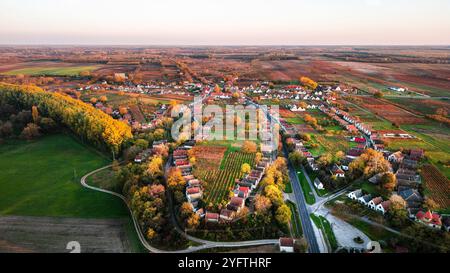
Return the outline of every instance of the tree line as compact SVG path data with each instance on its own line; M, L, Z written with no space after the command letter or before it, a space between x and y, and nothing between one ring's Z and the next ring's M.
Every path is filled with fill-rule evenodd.
M36 107L41 115L52 119L56 122L66 126L81 138L90 142L99 147L107 148L115 154L119 153L122 147L128 139L132 138L131 128L126 124L113 118L92 106L63 94L47 92L38 87L22 85L16 85L0 83L0 100L1 104L9 104L21 109L32 109L33 106Z

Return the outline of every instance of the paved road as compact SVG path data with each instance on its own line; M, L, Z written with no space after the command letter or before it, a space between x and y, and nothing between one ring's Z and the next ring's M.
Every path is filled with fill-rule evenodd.
M291 162L287 159L288 165L289 175L294 195L296 200L297 210L298 210L304 235L308 243L309 248L309 252L314 253L320 253L319 245L318 245L316 236L314 231L309 213L300 183L296 172ZM288 153L286 147L283 147L284 151L285 157L288 158Z
M195 242L203 244L198 246L192 247L182 250L171 251L159 249L150 245L145 238L142 231L140 226L124 196L118 193L88 185L86 181L87 177L105 169L109 168L113 165L108 165L90 172L81 178L81 185L86 188L97 191L113 195L121 199L126 205L129 211L133 221L136 232L141 243L148 251L155 253L184 253L195 252L204 249L223 247L224 248L237 247L256 246L263 245L278 244L278 239L258 240L249 241L231 242L219 242L209 241L194 237L186 234L178 228L176 228L177 231L188 239Z

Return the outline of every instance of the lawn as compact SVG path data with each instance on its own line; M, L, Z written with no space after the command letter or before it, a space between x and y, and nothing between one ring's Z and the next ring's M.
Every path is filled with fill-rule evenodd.
M311 205L315 203L316 202L315 197L309 184L305 176L302 171L297 171L297 173L302 190L306 200L307 204Z
M288 201L286 202L289 207L291 211L291 222L293 231L293 235L295 238L299 238L302 236L303 232L302 233L302 228L296 205L292 202L290 201Z
M107 159L76 141L70 136L59 134L44 137L38 140L29 142L20 140L8 141L0 147L0 165L3 169L0 173L0 215L48 216L59 217L104 218L128 218L129 214L121 200L115 197L83 188L80 184L80 178L86 173L109 163Z
M322 216L317 216L311 212L310 216L316 226L317 227L322 230L322 231L325 235L329 243L329 244L333 251L337 249L338 245L337 240L333 231L330 223L327 219Z
M19 74L35 76L41 75L54 76L77 76L80 72L85 71L90 71L94 70L98 68L98 66L92 65L85 66L80 66L58 67L48 67L42 66L17 69L6 72L2 74L9 75L17 75Z

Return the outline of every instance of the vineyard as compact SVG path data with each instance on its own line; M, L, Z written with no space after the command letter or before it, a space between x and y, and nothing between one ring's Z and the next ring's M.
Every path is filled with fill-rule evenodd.
M424 179L426 188L429 192L429 196L443 209L450 207L450 181L446 177L441 174L437 168L432 165L428 164L423 167L422 172L422 176Z
M254 163L255 154L251 154L235 151L225 153L221 151L223 156L221 161L217 162L217 160L212 160L212 157L217 158L211 154L207 153L202 149L202 153L195 152L197 160L196 166L194 171L194 175L203 181L205 186L204 194L206 203L210 203L217 204L228 199L228 194L233 188L235 183L235 179L242 178L244 174L241 171L241 164L248 163L252 166ZM220 147L225 149L225 147Z

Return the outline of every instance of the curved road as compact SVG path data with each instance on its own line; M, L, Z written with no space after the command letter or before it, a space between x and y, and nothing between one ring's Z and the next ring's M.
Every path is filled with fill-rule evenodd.
M274 239L262 240L247 241L235 242L219 242L209 241L194 237L188 235L183 232L176 226L176 230L182 235L188 239L195 242L202 243L203 245L192 247L182 250L171 251L159 249L152 246L147 242L139 225L136 218L132 212L132 211L124 196L118 193L111 191L95 187L87 184L86 179L91 175L103 170L111 167L113 165L108 165L90 172L81 178L81 185L86 188L96 191L113 195L121 199L126 205L129 211L132 218L133 222L135 228L139 239L142 245L149 251L155 253L186 253L198 251L204 249L224 247L226 248L235 247L256 246L261 245L278 244L278 240Z

